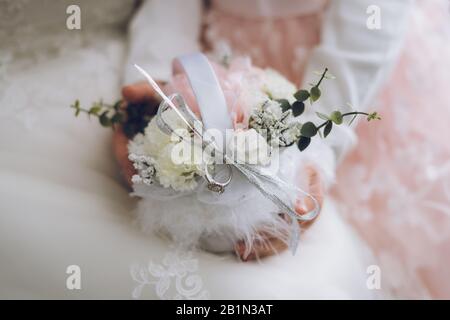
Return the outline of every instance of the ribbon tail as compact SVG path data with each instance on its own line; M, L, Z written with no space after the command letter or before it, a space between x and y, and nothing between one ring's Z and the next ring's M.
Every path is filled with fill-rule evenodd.
M292 223L292 231L291 235L289 239L289 244L288 246L291 251L294 256L296 252L298 247L299 241L300 231L300 227L298 223Z
M275 204L282 212L287 214L292 220L292 229L289 243L289 247L294 255L298 247L300 227L299 226L298 221L310 221L316 218L320 211L320 206L317 200L312 195L297 187L289 184L277 177L273 175L265 173L253 166L234 163L233 165L246 177L248 181L254 185L258 190ZM288 199L289 197L288 191L283 191L284 188L299 192L309 197L313 202L315 206L313 210L304 215L299 215L295 210L295 206L282 199L274 192L270 190L271 187L285 193Z
M236 168L244 174L258 189L271 199L273 199L276 204L280 204L287 212L291 217L300 221L310 221L316 218L320 211L320 205L316 198L309 193L296 186L287 183L275 175L266 173L255 166L249 165L234 164ZM262 179L268 184L273 186L276 189L281 191L285 189L300 193L311 199L314 204L314 209L303 215L299 215L295 210L295 206L287 203L278 197L275 193L270 191L266 186L265 188ZM249 175L257 178L256 184L250 180L255 180L254 178L250 179L248 177ZM261 191L261 186L265 190ZM287 192L284 192L288 197Z

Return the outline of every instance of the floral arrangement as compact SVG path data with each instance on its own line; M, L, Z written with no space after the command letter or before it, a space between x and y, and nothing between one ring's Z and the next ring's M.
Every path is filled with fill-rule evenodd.
M294 176L300 154L310 146L312 139L327 138L335 127L343 124L346 117L352 122L358 115L366 117L368 121L380 119L378 114L355 111L344 113L338 110L328 114L316 112L319 125L302 119L310 118L314 105L322 96L321 85L325 79L333 78L327 69L318 74L318 81L312 84L308 90L298 88L274 70L255 68L247 59L237 59L226 64L204 63L200 68L205 67L218 78L215 86L223 93L220 104L208 103L201 108L196 99L194 88L187 73L175 74L169 83L161 89L145 70L138 67L162 99L155 116L147 104L130 104L125 107L122 101L109 105L102 102L95 103L88 109L82 108L77 100L72 106L76 115L83 113L97 118L102 126L116 128L120 125L128 138L128 154L135 170L132 179L134 194L142 198L137 209L146 228L156 231L164 230L180 244L200 245L207 250L217 252L231 251L242 240L251 248L253 238L261 234L269 234L285 243L295 252L299 233L299 221L312 221L320 212L320 204L312 195L298 187L291 177L287 179L279 178L287 175ZM208 121L200 118L205 110L211 114L217 113L220 108L223 112L231 132L223 141L221 148L205 129ZM298 196L309 198L315 207L309 212L299 215L297 211ZM284 166L274 172L272 164L284 160ZM220 181L216 176L225 173L228 168L228 174ZM200 92L204 92L211 86L204 86Z
M351 112L343 113L337 110L328 115L316 112L317 117L323 121L318 125L309 121L302 124L301 117L305 111L307 103L311 106L322 97L321 84L326 79L333 79L327 68L321 73L319 79L309 90L297 88L283 76L271 69L262 70L251 66L242 67L242 61L226 66L214 65L223 78L222 84L225 88L224 92L233 92L232 97L227 97L227 101L232 101L232 112L234 116L235 135L242 137L241 141L251 146L256 145L264 150L268 148L286 148L295 144L301 152L310 145L312 138L318 136L325 138L330 134L334 126L343 124L345 118L351 117L350 123L359 115L365 116L368 121L381 119L377 113ZM172 127L183 131L184 136L171 137L160 129L156 120L144 104L131 105L126 108L122 108L122 100L110 105L101 102L95 103L88 109L83 109L77 100L71 107L75 109L76 117L82 112L97 117L101 126L114 128L121 124L125 133L130 140L129 147L129 158L133 163L137 173L133 177L133 183L150 185L156 182L166 188L172 188L177 191L193 190L197 187L198 178L205 175L204 164L187 161L177 164L172 161L172 152L178 145L191 141L195 147L201 150L202 146L193 142L194 133L173 109L168 109L163 114L165 121ZM168 86L168 91L186 91L185 84L181 79L174 79L172 86ZM259 157L257 165L267 164L267 159ZM239 90L235 90L237 81ZM195 106L195 102L191 102L191 107ZM252 152L259 152L255 148ZM188 97L190 92L185 92Z

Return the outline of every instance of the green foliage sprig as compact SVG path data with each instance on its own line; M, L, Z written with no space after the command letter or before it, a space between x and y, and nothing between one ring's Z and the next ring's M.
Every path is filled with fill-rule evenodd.
M321 119L325 121L317 126L312 122L307 122L303 124L300 131L300 135L296 143L300 151L304 151L310 144L312 138L318 134L325 139L330 134L334 126L343 124L346 117L352 117L349 125L354 121L357 116L366 116L368 121L377 120L381 119L377 112L370 113L355 111L344 113L338 110L337 110L328 115L318 112L315 114ZM296 101L291 105L286 99L278 100L283 111L291 109L294 117L297 117L303 114L305 110L305 102L309 99L311 105L315 102L319 100L322 94L320 87L324 79L333 79L334 77L328 74L328 68L324 68L326 69L320 74L320 78L317 83L311 85L311 90L299 89L294 95Z
M120 125L127 137L131 139L138 133L143 133L149 122L157 109L158 102L153 103L129 104L125 107L125 103L121 100L113 104L107 104L102 101L94 102L89 109L82 108L78 99L71 106L75 111L75 117L84 112L90 117L92 116L97 117L100 124L104 127L110 127L114 129ZM343 124L346 117L352 117L349 123L350 126L357 116L365 116L368 121L379 120L381 119L377 112L370 113L355 111L343 113L337 109L328 115L318 112L315 114L324 121L320 125L316 125L312 122L307 122L302 125L300 130L300 134L291 144L296 143L300 151L304 151L310 144L313 137L319 135L323 138L327 137L335 126ZM291 104L287 99L283 99L277 100L283 112L291 110L294 117L298 117L302 115L306 109L305 105L308 99L311 105L315 102L319 100L322 94L320 87L325 79L330 79L335 78L328 74L328 67L323 72L319 73L320 77L317 83L311 85L310 90L300 89L294 94L295 102Z
M153 105L148 103L143 103L135 104L129 103L126 108L123 101L119 100L113 104L107 104L100 100L99 102L94 102L89 109L82 108L78 99L71 106L71 108L75 109L75 116L77 116L81 113L85 113L90 117L92 116L97 118L101 126L115 129L120 125L126 136L131 139L138 133L143 133L151 118L154 114L155 109Z
M121 100L117 101L114 105L104 103L101 99L99 102L94 102L89 109L82 108L80 105L80 101L76 100L71 106L71 108L75 109L75 116L78 117L82 113L86 113L89 117L93 116L98 118L99 123L104 127L114 127L114 125L123 123L126 116L126 112L121 108L122 102Z

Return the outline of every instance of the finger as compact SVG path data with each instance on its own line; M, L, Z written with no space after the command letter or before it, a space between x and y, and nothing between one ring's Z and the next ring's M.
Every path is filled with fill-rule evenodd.
M320 175L314 167L310 166L306 168L308 173L309 179L309 188L310 192L316 199L319 203L320 206L322 206L324 198L324 186Z
M316 169L311 166L307 166L306 170L308 177L308 188L309 192L317 201L319 206L322 207L324 196L324 189L322 181L320 175ZM311 198L307 197L303 201L299 201L296 206L296 212L300 215L306 214L314 209L316 204ZM308 228L316 219L309 221L303 221L299 222L303 229Z
M238 242L235 249L237 254L242 261L247 261L261 258L276 254L285 250L289 247L286 242L269 234L260 232L254 240L252 241L251 248L243 241ZM323 196L324 190L322 181L319 172L313 167L309 165L306 169L308 180L308 188L309 192L318 202L321 207L323 203ZM303 202L299 203L296 207L296 211L300 216L307 213L314 209L315 203L310 198L306 198ZM300 222L303 230L310 226L314 220L310 221ZM280 214L280 217L288 221L291 219L285 214Z
M125 100L131 103L141 103L150 102L153 100L157 99L156 93L152 87L146 82L139 82L134 84L125 86L122 89L122 94Z
M262 258L276 254L281 252L287 249L287 244L279 238L273 237L269 237L266 235L262 235L261 238L253 240L250 249L244 241L239 241L236 245L235 249L237 254L242 261L249 261Z
M131 178L136 172L131 162L128 158L128 139L124 133L121 128L115 128L113 135L113 147L114 153L116 158L119 163L120 168L122 169L122 173L129 187L131 188L132 184Z

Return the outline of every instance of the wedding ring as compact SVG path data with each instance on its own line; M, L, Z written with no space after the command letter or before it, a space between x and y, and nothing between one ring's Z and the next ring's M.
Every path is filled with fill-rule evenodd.
M217 181L209 171L211 166L206 166L205 169L205 178L208 184L207 185L208 189L211 191L221 194L225 191L225 187L231 182L232 176L232 169L231 165L224 165L226 166L228 171L228 175L227 179L223 182ZM215 170L215 165L214 168Z

